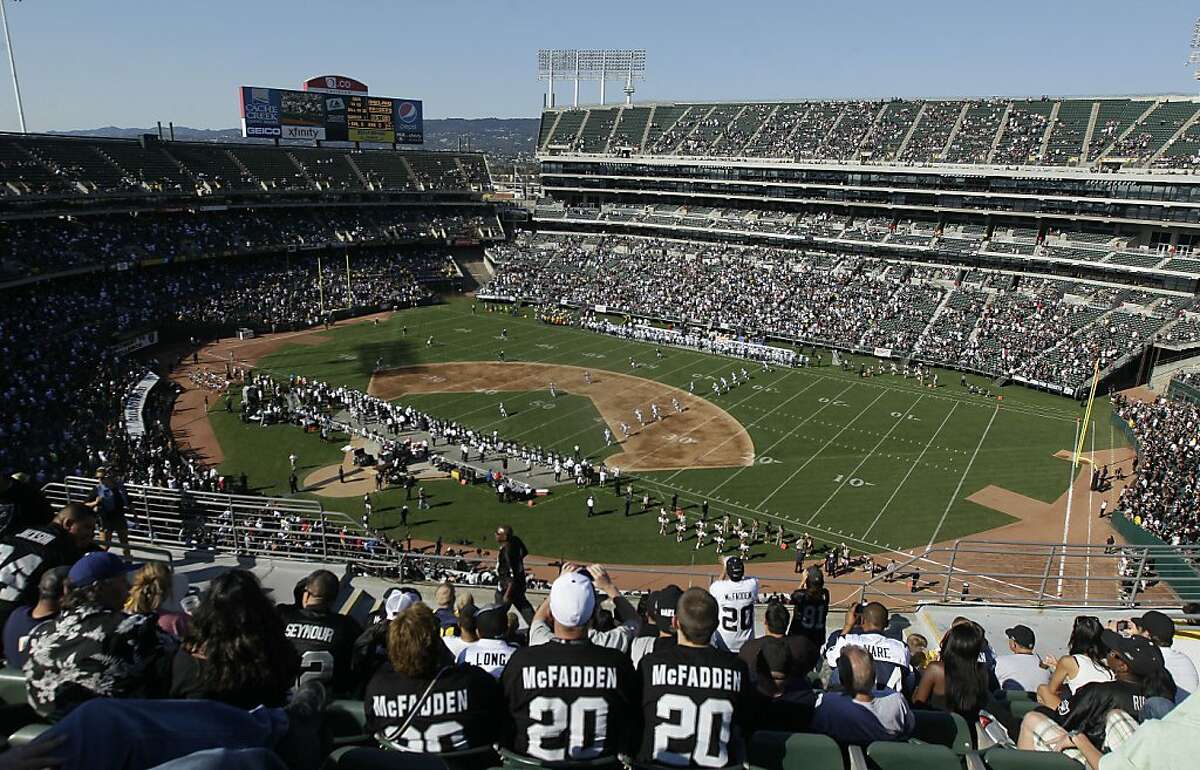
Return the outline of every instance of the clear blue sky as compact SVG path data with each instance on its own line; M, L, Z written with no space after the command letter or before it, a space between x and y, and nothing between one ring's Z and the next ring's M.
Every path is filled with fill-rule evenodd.
M335 0L331 1L225 0L27 0L7 5L30 130L153 125L155 120L203 128L234 127L238 117L235 87L242 84L295 88L307 76L336 73L358 77L377 94L425 99L427 117L536 116L544 87L535 80L535 50L540 47L643 47L648 49L648 77L637 99L773 99L804 97L1193 93L1200 88L1185 65L1192 26L1200 4L1165 0L1053 0L858 2L658 0L538 0ZM0 60L0 130L16 130L16 113L5 61ZM580 97L596 102L595 84L587 84ZM571 98L569 84L559 90L560 103ZM611 83L609 101L620 96L618 83Z

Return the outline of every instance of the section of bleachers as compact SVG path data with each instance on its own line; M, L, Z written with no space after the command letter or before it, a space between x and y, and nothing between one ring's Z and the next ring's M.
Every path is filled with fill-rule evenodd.
M1068 99L1062 101L1052 129L1042 162L1048 165L1067 165L1077 162L1083 155L1083 145L1092 113L1094 102L1090 100L1080 100Z
M1108 148L1117 141L1121 134L1139 118L1148 109L1149 103L1124 99L1108 99L1101 100L1089 146L1086 159L1090 161L1107 152Z
M991 156L991 162L999 164L1016 164L1020 165L1033 164L1038 161L1042 143L1054 104L1051 100L1029 100L1025 101L1014 101L1009 109L1000 140Z
M651 113L651 109L644 107L626 107L621 110L612 139L612 149L629 148L640 149L643 135Z
M609 138L617 117L617 109L596 109L588 111L587 118L582 127L579 138L579 148L582 152L591 153L601 153L606 150Z
M860 154L867 159L883 161L894 160L903 141L913 126L921 107L920 102L901 100L894 100L888 102L881 117L864 140L860 149Z
M943 150L957 121L964 103L957 101L932 101L925 104L925 109L907 145L900 154L900 160L926 162L941 160Z
M995 140L1007 106L1005 102L985 100L971 103L946 152L944 160L955 163L981 163L986 161Z

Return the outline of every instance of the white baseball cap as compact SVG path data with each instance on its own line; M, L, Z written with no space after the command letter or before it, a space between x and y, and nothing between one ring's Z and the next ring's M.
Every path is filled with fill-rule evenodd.
M569 572L561 575L552 583L549 599L551 612L555 620L562 625L572 627L584 626L592 616L595 603L593 583L587 576L578 572Z
M418 599L414 594L403 590L396 590L389 595L385 601L385 615L388 620L393 619L405 610L417 603Z

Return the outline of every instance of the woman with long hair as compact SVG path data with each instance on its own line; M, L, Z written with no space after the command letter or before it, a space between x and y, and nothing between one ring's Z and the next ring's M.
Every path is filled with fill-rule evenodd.
M183 644L173 662L171 696L177 698L206 698L249 709L262 705L274 707L283 706L299 672L299 655L284 634L284 624L274 605L253 573L235 568L214 579L193 616Z
M184 613L180 612L163 611L162 605L171 599L173 591L172 574L169 566L163 562L147 562L132 578L130 592L124 606L125 612L131 614L146 613L155 615L162 630L180 639L185 635L190 618Z
M1058 707L1064 694L1072 694L1085 685L1095 682L1113 681L1113 672L1105 665L1106 649L1101 639L1103 627L1097 616L1080 616L1075 618L1068 646L1068 655L1058 658L1046 656L1043 661L1047 668L1054 668L1049 684L1040 685L1037 690L1037 699L1040 704L1053 709Z
M982 627L973 622L968 621L953 625L942 640L940 659L928 665L913 697L913 705L918 708L932 708L960 714L970 724L974 724L988 700L989 690L988 668L981 658L986 639Z
M388 662L372 678L367 686L364 701L368 729L383 746L397 750L421 753L457 752L492 745L500 736L498 715L507 710L498 682L482 669L466 664L455 664L440 635L438 622L431 609L423 604L415 604L398 614L389 624L387 635ZM482 767L489 767L495 757L484 757ZM437 708L425 707L427 702L439 704Z

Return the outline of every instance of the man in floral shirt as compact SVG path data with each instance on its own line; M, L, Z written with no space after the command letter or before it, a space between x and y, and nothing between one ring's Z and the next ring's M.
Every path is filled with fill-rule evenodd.
M28 659L24 667L29 704L41 716L52 720L60 718L80 703L95 697L152 697L164 695L169 678L169 664L176 645L171 637L161 632L153 615L145 614L127 615L121 611L129 590L127 573L142 566L126 563L110 552L95 552L83 556L71 569L68 576L70 589L58 618L39 627L31 635Z

